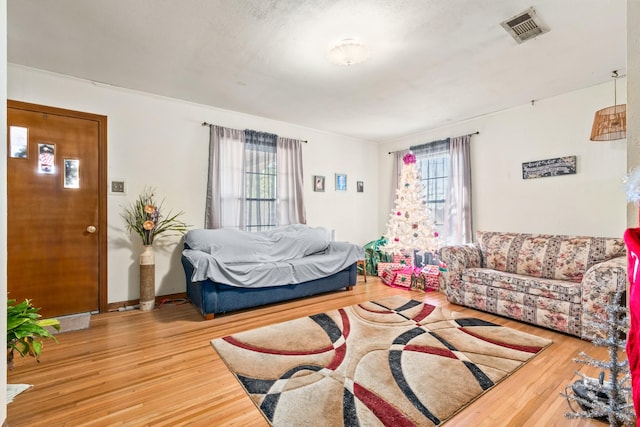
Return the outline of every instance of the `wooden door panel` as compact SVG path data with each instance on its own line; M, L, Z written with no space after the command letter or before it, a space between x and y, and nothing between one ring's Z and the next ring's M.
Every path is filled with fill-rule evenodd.
M101 237L106 235L102 230L91 233L86 229L93 225L98 231L106 221L101 216L101 202L100 149L101 123L91 118L72 117L66 114L54 114L26 109L8 108L8 125L28 128L28 158L7 158L8 196L8 264L7 268L9 297L21 300L27 298L32 299L35 306L40 306L45 317L99 310L100 306L101 273L100 269ZM79 188L65 188L64 159L79 160L78 176ZM53 144L54 169L49 173L43 173L39 165L39 144Z

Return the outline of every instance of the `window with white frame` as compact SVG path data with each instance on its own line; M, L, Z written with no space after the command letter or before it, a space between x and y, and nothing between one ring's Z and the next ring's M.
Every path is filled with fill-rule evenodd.
M426 205L432 213L434 222L436 226L441 227L444 225L444 213L446 197L446 192L448 180L449 154L439 154L424 157L418 160L421 173L421 180L424 186L424 196L426 201Z
M433 142L419 146L411 147L411 151L416 155L417 164L419 168L421 176L421 180L424 186L424 196L427 208L429 208L433 216L433 220L437 228L441 231L444 224L446 195L449 175L449 139L446 140Z
M277 219L277 203L276 199L277 181L276 144L247 144L245 151L245 192L246 214L245 222L247 231L261 231L276 227Z

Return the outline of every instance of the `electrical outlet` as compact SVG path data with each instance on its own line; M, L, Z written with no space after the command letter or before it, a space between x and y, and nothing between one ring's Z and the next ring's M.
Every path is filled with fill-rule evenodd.
M125 193L125 182L123 181L111 181L111 192L114 193Z

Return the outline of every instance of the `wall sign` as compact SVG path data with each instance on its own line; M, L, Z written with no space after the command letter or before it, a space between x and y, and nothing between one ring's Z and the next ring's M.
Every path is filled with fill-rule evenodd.
M522 163L522 175L523 179L529 179L546 177L572 174L576 174L576 156L566 156L564 157Z

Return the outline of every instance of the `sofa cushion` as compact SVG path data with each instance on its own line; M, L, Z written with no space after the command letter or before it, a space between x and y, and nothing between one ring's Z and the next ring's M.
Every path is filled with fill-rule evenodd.
M530 295L539 296L554 300L565 301L576 303L580 303L581 299L581 287L573 282L553 279L535 278L528 276L494 270L478 268L471 268L464 271L462 277L462 281L472 285L475 284L481 286L491 286L506 291L520 293L524 295ZM468 289L472 292L477 292L472 289Z
M483 267L500 271L541 278L573 281L577 283L581 282L584 273L594 264L626 255L624 240L616 238L611 238L510 233L478 231L476 235L483 257Z

